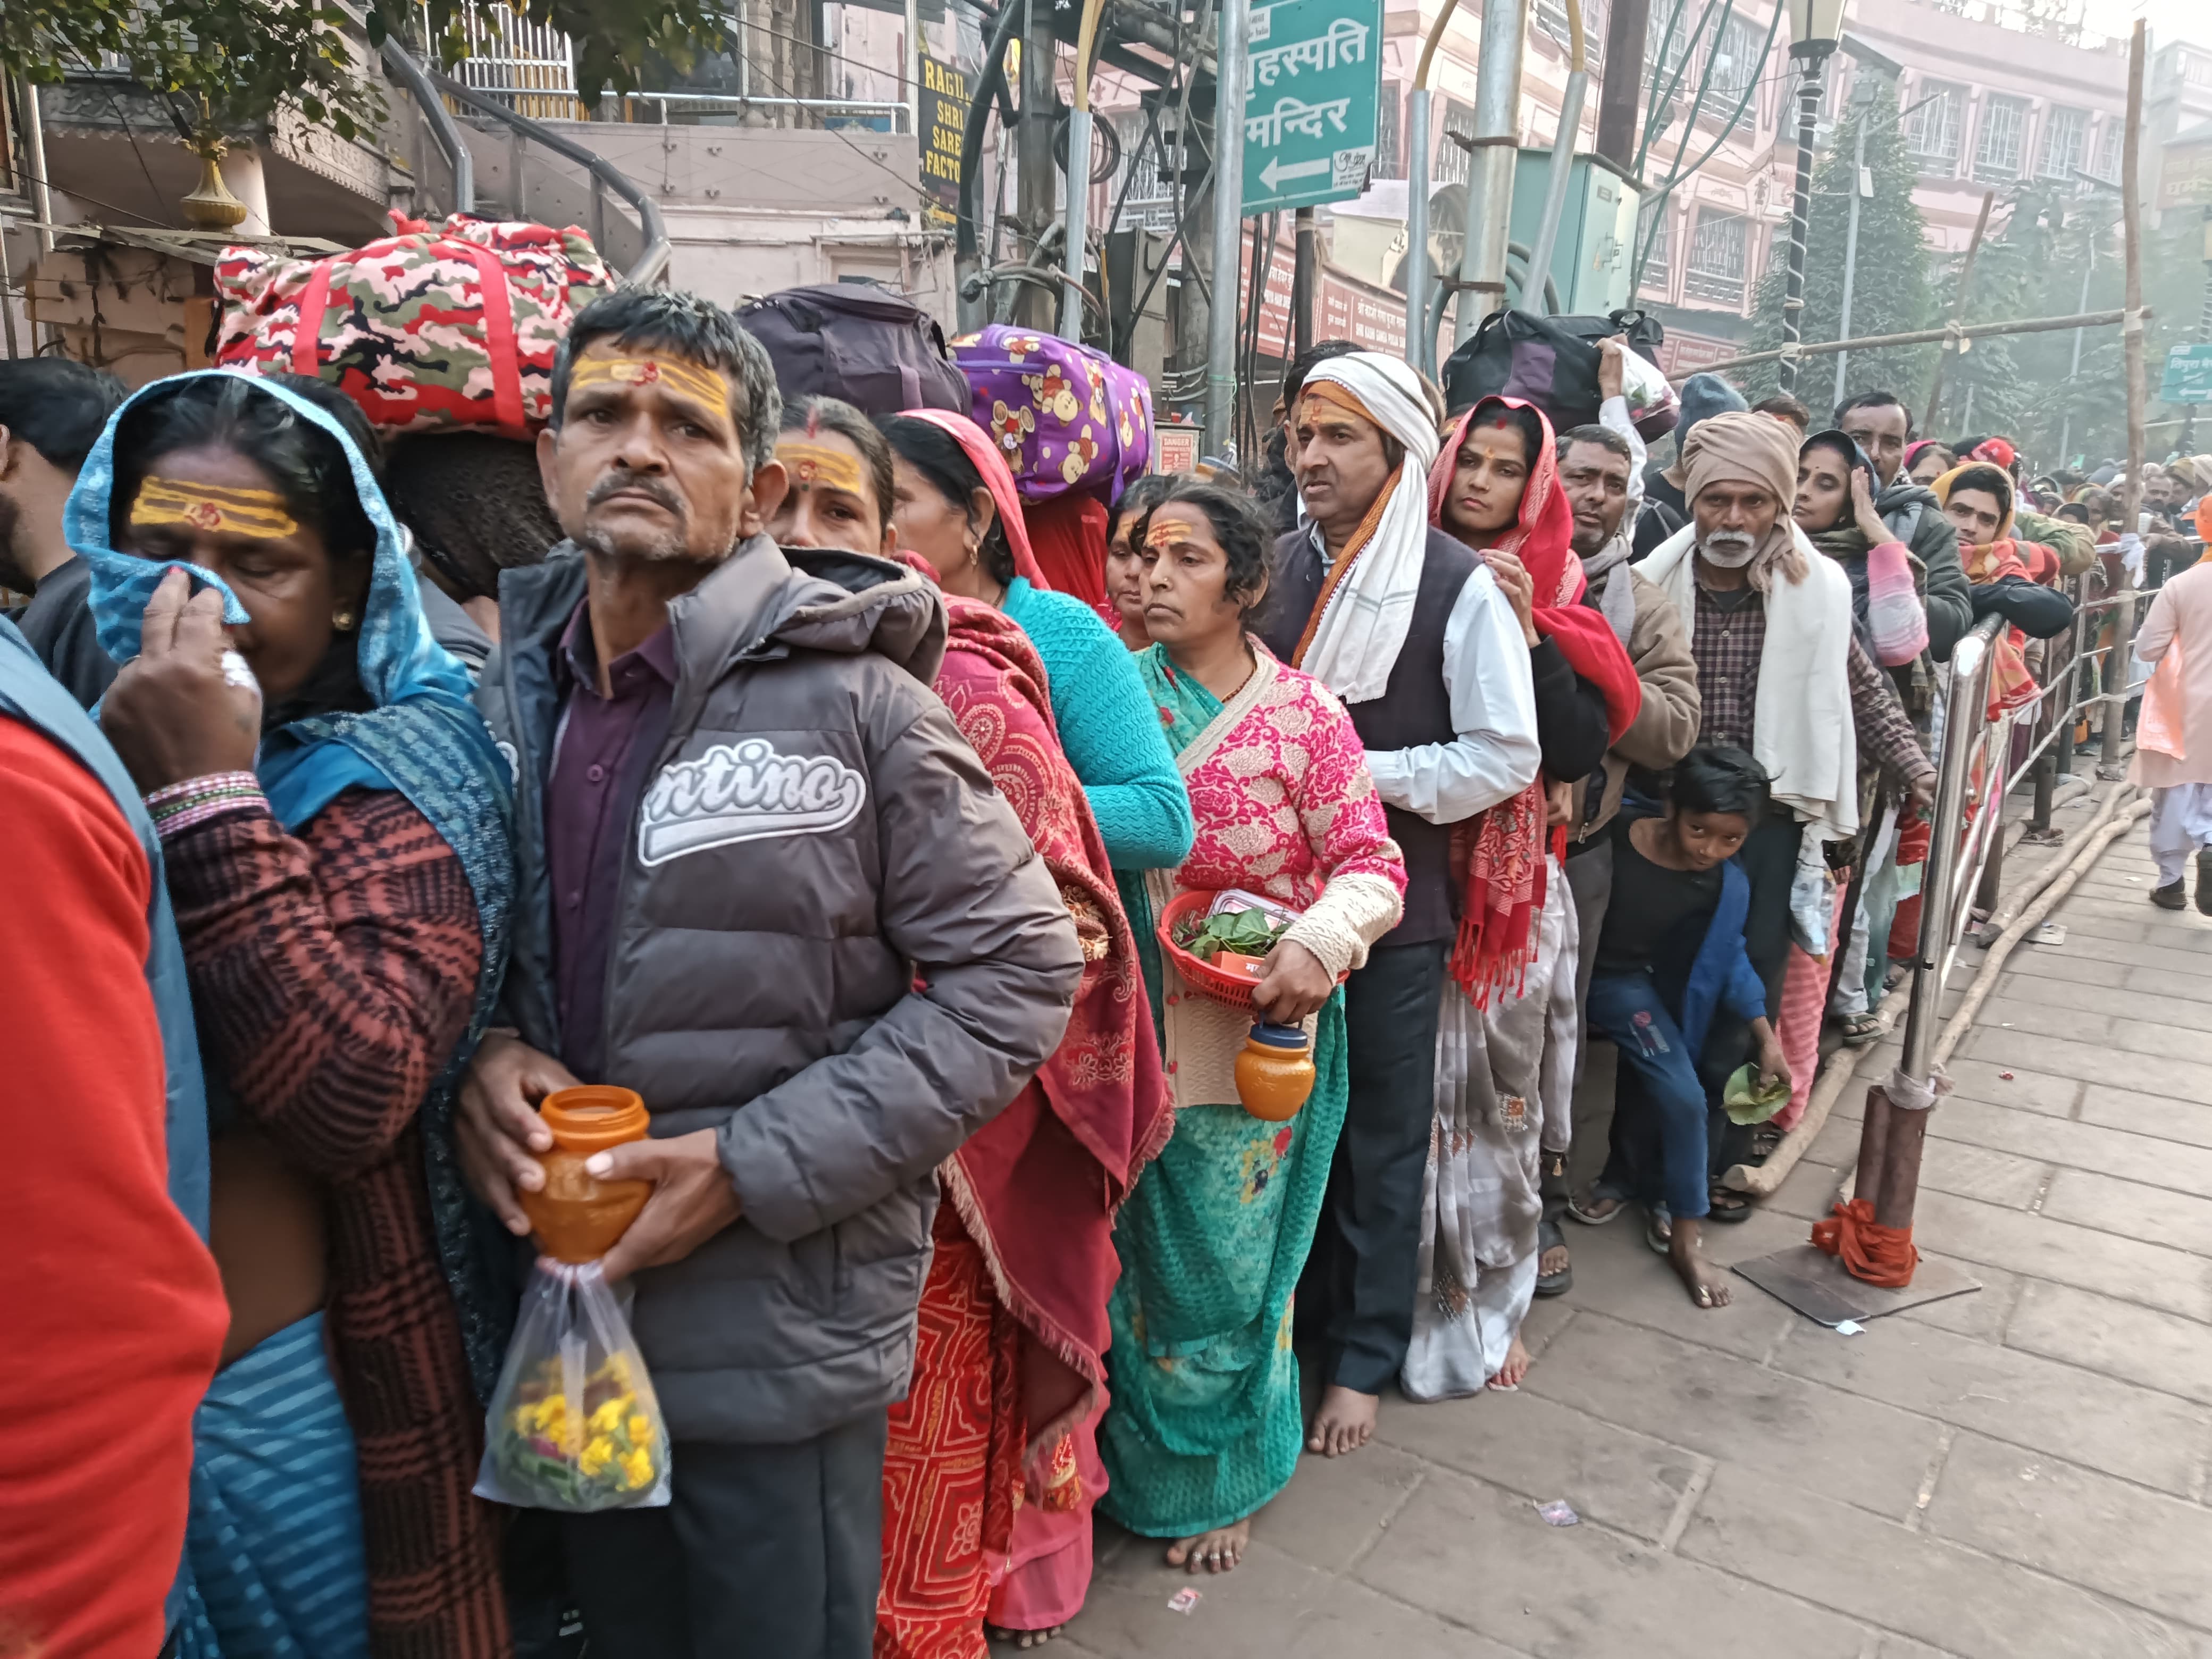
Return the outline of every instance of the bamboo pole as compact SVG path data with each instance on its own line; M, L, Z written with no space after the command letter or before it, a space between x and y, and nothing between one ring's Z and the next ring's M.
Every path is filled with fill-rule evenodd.
M2123 324L2126 313L2120 309L2057 317L1966 325L1955 330L1960 338L1977 338ZM1932 343L1952 338L1954 331L1947 328L1919 331L1800 345L1800 356L1852 352ZM1720 373L1780 359L1780 350L1765 350L1684 370L1668 377L1678 386L1695 373ZM2148 307L2142 313L2146 319L2154 314Z
M1962 319L1972 276L1984 236L1994 201L1994 189L1985 191L1972 235L1965 256L1950 320L1955 329ZM1933 432L1941 401L1947 356L1940 351L1934 373L1926 411L1918 430L1923 433Z

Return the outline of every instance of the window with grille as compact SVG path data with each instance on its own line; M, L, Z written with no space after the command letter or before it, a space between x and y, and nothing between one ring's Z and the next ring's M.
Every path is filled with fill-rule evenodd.
M1644 256L1641 288L1663 293L1671 275L1671 239L1673 218L1664 201L1655 198L1646 201L1639 212L1637 232L1638 252L1649 242L1649 252Z
M1707 211L1700 214L1693 232L1685 270L1685 295L1730 305L1740 305L1744 295L1748 225L1743 216Z
M1401 140L1402 88L1399 82L1385 79L1382 83L1377 112L1376 146L1372 173L1376 178L1399 179L1406 176Z
M1690 3L1690 0L1655 0L1650 9L1644 49L1648 83L1651 78L1650 71L1660 67L1662 45L1665 50L1663 70L1669 71L1684 64L1688 55L1691 38L1701 14L1701 7Z
M2084 166L2089 116L2081 110L2051 107L2045 117L2039 173L2044 178L2073 183L2075 172Z
M1585 70L1594 79L1601 73L1603 42L1607 27L1608 0L1584 0L1582 8L1584 23ZM1571 37L1565 0L1535 0L1535 26L1556 43L1564 56L1571 49ZM1663 27L1663 10L1656 26ZM1647 45L1647 55L1655 49Z
M1936 165L1954 165L1959 158L1966 88L1950 83L1923 82L1915 89L1911 101L1919 105L1902 124L1909 155L1925 169Z
M1765 30L1742 16L1732 16L1714 49L1707 105L1723 118L1753 84L1759 68L1760 52L1765 39Z
M1449 135L1455 133L1472 137L1475 129L1473 106L1449 98L1445 99L1443 132L1432 149L1431 172L1432 185L1466 183L1469 173L1469 152L1454 142Z
M1161 154L1157 137L1152 143L1145 143L1146 123L1141 112L1132 112L1119 122L1125 161L1122 179L1115 185L1117 196L1124 182L1128 190L1115 229L1146 228L1172 233L1176 222L1174 194L1170 180L1163 176Z
M2025 100L1991 94L1984 99L1978 140L1975 155L1975 177L1983 182L2000 182L2018 178L2022 171L2029 106Z
M2118 183L2122 168L2124 154L2124 120L2118 117L2107 117L2102 124L2095 152L2096 159L2089 169L2094 176L2109 183Z

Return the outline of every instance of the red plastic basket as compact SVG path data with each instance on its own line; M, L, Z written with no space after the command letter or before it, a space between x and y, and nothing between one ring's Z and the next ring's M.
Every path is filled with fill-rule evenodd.
M1187 916L1203 916L1218 895L1211 890L1192 890L1179 894L1163 909L1157 925L1157 937L1165 957L1188 985L1217 1000L1247 1012L1253 1010L1252 993L1255 981L1224 970L1178 946L1173 937L1176 925Z

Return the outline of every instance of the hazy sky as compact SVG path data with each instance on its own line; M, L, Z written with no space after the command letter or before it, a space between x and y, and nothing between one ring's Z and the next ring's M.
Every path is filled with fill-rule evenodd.
M2109 35L2125 36L2138 15L2148 21L2154 46L2162 46L2176 40L2188 40L2212 46L2212 16L2200 0L2086 0L2084 23L2089 29Z

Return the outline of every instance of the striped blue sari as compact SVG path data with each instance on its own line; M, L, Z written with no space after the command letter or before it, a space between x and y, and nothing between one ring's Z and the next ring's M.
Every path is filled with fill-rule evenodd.
M191 1584L178 1649L179 1659L351 1659L368 1653L368 1594L354 1441L326 1357L320 1311L276 1333L217 1373L197 1414L186 1553Z

